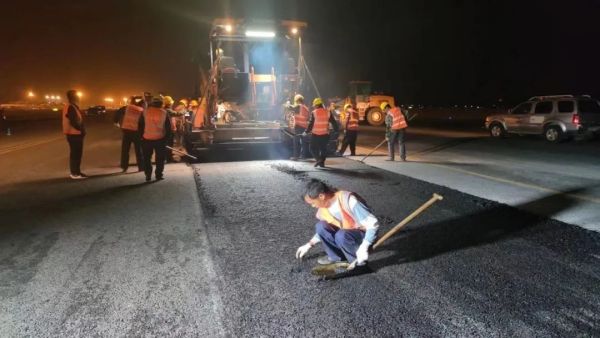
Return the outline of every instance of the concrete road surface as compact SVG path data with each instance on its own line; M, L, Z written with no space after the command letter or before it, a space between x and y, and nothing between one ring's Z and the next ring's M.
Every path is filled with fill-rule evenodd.
M167 165L166 180L145 184L141 173L118 174L119 130L102 121L89 121L82 169L93 178L82 181L67 180L67 145L55 126L21 131L23 141L0 137L0 244L0 336L278 336L600 336L600 234L448 188L339 157L328 161L330 168L318 171L310 163L276 160ZM301 200L303 186L310 178L318 178L338 187L355 191L368 199L385 232L436 192L446 197L370 256L370 273L332 281L321 281L309 273L322 249L314 248L302 263L294 259L294 251L314 234L314 211ZM521 203L519 207L526 211L529 205L545 205L553 215L574 207L574 201L559 193Z
M600 232L600 140L580 140L551 145L540 137L520 137L516 136L505 139L491 139L485 130L471 129L456 130L417 126L409 128L407 136L407 150L409 162L403 163L397 162L393 163L385 161L387 150L387 143L364 162L369 165L455 189L477 196L517 207L525 207L527 211ZM383 129L364 126L359 137L358 155L367 154L383 139ZM555 212L553 203L533 204L527 202L550 196L559 196L570 201L571 207ZM365 156L357 156L352 159L360 160Z

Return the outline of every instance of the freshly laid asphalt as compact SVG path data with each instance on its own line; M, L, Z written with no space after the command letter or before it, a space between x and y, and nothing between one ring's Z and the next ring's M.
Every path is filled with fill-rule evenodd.
M330 169L314 169L311 164L282 161L201 164L194 166L211 254L219 281L226 332L234 336L284 336L295 335L318 336L571 336L581 334L600 335L600 234L520 211L514 208L340 158L329 160ZM435 192L443 195L445 199L431 207L403 231L372 254L369 264L372 273L325 282L309 274L322 250L314 249L302 264L295 260L293 252L313 235L314 211L301 200L303 185L311 178L319 178L337 187L357 192L367 200L382 223L382 234L427 200Z

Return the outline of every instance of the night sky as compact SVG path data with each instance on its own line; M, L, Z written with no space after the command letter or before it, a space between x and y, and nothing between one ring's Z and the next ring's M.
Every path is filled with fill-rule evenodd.
M306 49L306 59L314 74L324 96L346 95L348 79L374 80L376 88L395 95L401 103L440 104L490 104L500 98L512 103L534 95L570 93L600 95L600 1L469 1L465 0L431 1L324 1L204 1L110 0L84 1L22 1L3 2L0 20L0 102L22 99L26 90L33 89L38 94L62 94L71 87L84 89L90 102L109 95L119 98L134 91L161 91L178 97L193 95L199 65L208 66L208 28L213 17L247 17L303 20L309 25L303 39Z

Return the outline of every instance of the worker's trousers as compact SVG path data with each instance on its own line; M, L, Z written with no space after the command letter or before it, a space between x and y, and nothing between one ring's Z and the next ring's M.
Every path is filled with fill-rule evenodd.
M324 164L326 159L327 153L327 148L329 141L329 134L323 135L316 135L312 134L311 139L310 146L312 155L318 163Z
M150 178L153 170L152 165L152 155L154 151L155 157L155 163L156 165L155 176L158 180L163 177L163 173L165 161L166 149L166 141L164 138L160 140L146 140L142 139L142 149L144 166L144 170L146 178Z
M293 146L293 157L300 158L304 158L306 155L306 142L305 138L302 134L305 132L306 128L297 126L296 125L294 129Z
M348 262L352 262L356 260L356 252L358 249L364 238L364 232L357 229L341 229L324 221L321 221L316 224L316 232L319 236L324 249L331 261L338 261L347 260Z
M141 139L139 131L122 130L122 140L121 155L120 166L123 170L127 170L129 166L129 158L130 148L132 144L134 148L137 166L139 171L144 170L143 162L143 158L141 146Z
M405 136L405 129L401 129L399 130L392 130L389 135L388 146L388 152L390 160L394 160L395 156L395 152L396 144L398 144L399 148L399 155L402 160L406 160Z
M343 155L345 151L348 146L350 147L351 155L351 156L355 156L356 144L358 131L356 130L346 130L345 133L340 151L340 154Z
M83 148L84 135L66 135L67 140L70 148L70 171L72 175L81 175L81 163Z

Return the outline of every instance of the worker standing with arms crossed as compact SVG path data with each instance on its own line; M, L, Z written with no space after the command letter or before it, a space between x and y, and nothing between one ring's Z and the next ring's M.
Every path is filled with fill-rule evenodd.
M156 180L161 180L164 178L163 173L165 161L166 149L166 142L171 132L171 124L166 112L163 108L163 101L161 97L154 97L149 106L143 113L139 120L139 130L142 131L142 149L146 182L150 182L153 169L152 166L152 155L154 151L156 168L155 175Z
M304 103L304 97L300 94L296 94L294 97L294 122L295 120L294 126L293 155L291 160L304 159L306 152L306 142L304 136L303 136L308 126L308 123L310 112L308 108Z
M344 105L344 110L346 114L346 122L344 138L338 155L343 156L346 149L349 145L351 153L351 156L355 156L356 144L359 126L359 115L357 111L353 109L352 105L348 103Z
M389 157L385 161L394 161L395 155L395 147L398 143L400 157L402 161L406 161L405 136L405 131L408 126L406 117L399 107L392 108L388 102L383 102L380 106L381 109L386 115L385 121L386 125L386 138L388 141L388 151Z
M75 90L69 90L66 94L68 100L68 104L65 104L62 113L62 128L70 148L70 179L86 179L88 176L82 173L80 168L83 150L83 143L86 132L83 120L83 116L78 106L79 98Z
M129 155L131 144L133 144L138 171L144 171L143 158L141 146L141 136L139 126L139 120L144 110L143 106L144 104L143 99L132 96L129 101L128 105L126 106L122 117L119 124L122 131L122 142L120 164L123 173L127 172L129 165Z
M320 241L327 255L318 259L318 263L322 265L346 261L352 263L356 261L357 266L365 266L368 259L368 249L375 240L379 226L377 218L370 212L363 199L355 193L335 189L318 180L314 179L307 184L304 199L306 203L317 209L316 217L319 221L316 225L316 233L310 241L296 250L296 258L300 259L313 247Z
M316 161L314 166L324 168L327 154L327 148L329 141L329 125L330 123L337 134L339 128L336 120L332 113L324 108L322 98L314 98L312 105L314 109L310 115L308 126L304 135L308 133L312 132L310 144L311 152Z

